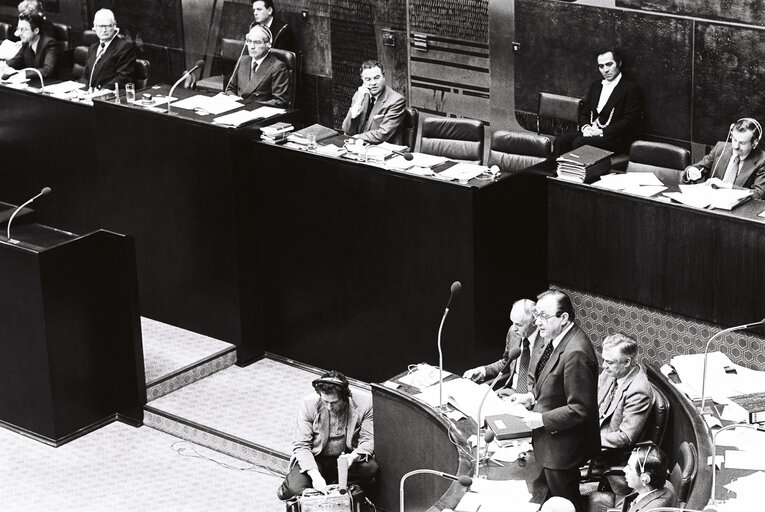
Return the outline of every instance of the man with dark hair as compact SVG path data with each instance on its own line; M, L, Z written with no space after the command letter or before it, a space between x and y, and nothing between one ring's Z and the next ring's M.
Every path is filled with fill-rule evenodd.
M532 439L536 460L542 470L537 483L548 486L548 496L559 496L570 500L579 512L584 509L579 489L579 467L600 452L597 395L597 359L593 348L587 336L574 322L575 315L572 303L567 294L557 290L549 290L539 295L534 314L540 335L544 342L544 349L530 376L531 393L513 395L511 399L533 408L524 421L532 431Z
M248 54L240 57L235 73L230 82L226 92L235 94L247 100L253 100L263 105L278 107L285 107L289 105L290 91L290 78L288 68L281 60L270 53L271 43L271 34L268 28L261 25L254 25L247 34L246 39Z
M18 53L6 63L8 67L18 70L25 68L34 68L39 70L43 78L52 78L56 77L57 64L59 55L59 45L55 40L43 33L44 19L40 14L20 14L15 34L20 40L22 45ZM28 78L39 79L38 75L31 71L24 72ZM10 70L6 69L4 74L9 74Z
M402 126L406 102L403 96L386 85L383 66L379 61L373 60L363 62L360 69L362 84L353 95L352 102L342 125L344 133L371 144L378 144L384 142L390 142L394 144L402 144Z
M623 512L635 512L646 511L661 507L671 507L676 505L676 497L673 485L667 478L667 458L660 448L652 443L646 443L638 446L634 449L624 469L626 481L635 492L626 496L620 505Z
M597 55L597 64L603 80L593 82L583 103L579 121L580 131L561 134L554 141L556 157L584 145L594 146L618 153L628 153L631 144L640 134L643 116L642 96L638 86L624 77L621 71L623 63L620 52L615 49L606 49Z
M272 34L272 47L275 48L296 52L296 47L292 31L288 24L278 19L274 18L274 4L273 0L254 0L252 4L254 21L251 23L250 28L256 25L268 27Z
M765 199L765 152L757 147L762 135L762 128L759 122L752 118L742 118L732 125L729 132L730 144L726 142L718 142L709 154L700 161L685 169L682 178L684 183L698 183L705 180L707 184L723 188L730 188L735 187L752 189L752 198L759 199Z
M304 398L299 411L293 438L293 453L290 470L277 492L279 499L286 500L301 494L306 489L313 488L319 491L325 491L328 483L337 483L338 460L344 457L348 467L348 482L356 481L371 495L371 485L378 468L373 456L374 450L373 417L371 398L364 395L352 396L346 376L339 372L331 370L312 382L315 392Z
M132 44L120 37L114 14L110 9L100 9L94 15L93 29L100 41L90 46L85 67L79 82L87 84L89 90L94 89L113 89L115 84L123 85L132 81L135 67L135 50Z

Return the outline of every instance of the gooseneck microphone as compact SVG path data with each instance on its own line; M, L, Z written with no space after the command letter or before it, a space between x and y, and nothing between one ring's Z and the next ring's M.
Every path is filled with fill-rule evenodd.
M53 190L49 187L44 187L39 193L18 207L13 213L8 221L7 230L7 238L8 242L13 243L18 243L18 241L11 239L10 231L11 229L11 224L15 216L26 206L41 196L49 194Z
M204 60L199 59L196 63L194 67L184 72L182 76L177 80L171 88L168 96L167 109L167 113L170 114L171 110L170 104L172 100L173 93L177 86L184 80L194 73L196 70L204 65Z
M450 480L458 482L461 486L469 488L472 484L473 480L470 476L464 475L453 475L430 469L417 469L409 472L403 475L400 481L400 504L399 511L404 512L404 484L406 479L411 476L419 474L431 474Z
M438 331L438 338L437 342L439 355L439 411L442 411L443 407L442 395L443 379L442 374L443 362L443 358L441 342L442 328L443 330L444 323L449 311L449 307L454 296L459 295L462 289L462 285L458 280L452 283L450 290L450 296L445 309Z
M407 151L405 152L394 150L392 150L391 153L402 157L407 161L411 161L415 158L414 157L412 153ZM455 284L459 284L457 281Z
M233 71L230 77L228 82L224 88L223 90L224 94L228 89L237 71L240 64L241 58L244 54L244 53L247 48L247 44L243 45L243 46Z
M41 73L37 68L29 67L28 68L24 68L15 72L10 74L9 77L24 72L24 76L26 77L26 71L31 71L36 72L40 80L40 93L44 93L44 88L43 77Z
M482 399L479 405L477 417L476 446L476 461L475 465L474 478L478 478L480 457L480 431L483 421L481 414L484 403L489 394L493 391L494 386L501 377L506 373L510 366L521 354L521 349L518 347L513 347L508 353L508 359L503 367L494 379ZM487 443L491 441L488 439Z

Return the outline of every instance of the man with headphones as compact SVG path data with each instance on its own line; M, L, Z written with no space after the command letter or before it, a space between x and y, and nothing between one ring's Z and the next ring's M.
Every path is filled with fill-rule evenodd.
M291 469L277 492L279 499L286 500L302 494L303 490L311 488L324 492L328 483L338 483L338 460L342 458L348 462L348 482L357 482L369 496L378 466L373 456L374 450L373 417L371 397L363 395L352 396L346 376L339 372L331 370L312 382L315 393L304 398L299 411L293 438L293 454L290 465Z
M718 142L709 154L700 161L685 169L681 179L685 183L694 183L705 182L710 185L722 188L748 188L752 190L752 197L756 199L765 199L765 152L757 147L763 132L759 122L752 118L742 118L731 125L725 142Z
M249 31L246 37L246 42L248 54L240 57L226 91L230 94L235 94L243 99L256 101L260 104L277 107L288 107L290 94L290 78L288 68L281 60L270 53L272 36L270 30L262 25L254 25Z
M621 512L636 512L645 511L660 507L671 507L676 505L676 497L673 485L667 478L668 474L667 459L661 449L651 442L647 442L635 447L624 469L627 484L635 491L625 497L621 504Z
M113 89L116 83L122 85L133 81L135 62L135 50L133 44L120 37L114 14L110 9L101 9L94 14L93 29L100 40L89 47L86 65L79 81L88 85L88 89Z

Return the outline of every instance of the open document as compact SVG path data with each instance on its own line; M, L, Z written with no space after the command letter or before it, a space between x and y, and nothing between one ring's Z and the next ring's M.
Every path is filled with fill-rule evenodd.
M593 186L614 191L619 191L630 194L637 195L644 197L651 197L663 191L667 188L652 172L635 172L631 173L626 173L610 174L601 176L600 180L594 183Z
M479 384L467 379L460 378L443 383L443 401L450 404L467 416L478 422L479 407L485 395L486 397L481 413L481 418L484 419L488 416L507 414L523 417L527 414L527 410L522 406L500 399L487 383ZM436 384L427 388L421 393L414 396L434 407L438 407L439 395L439 388Z
M696 184L694 185L680 185L680 192L675 192L665 193L664 196L686 205L701 208L712 208L730 210L750 199L752 192L750 189L716 188L705 184Z

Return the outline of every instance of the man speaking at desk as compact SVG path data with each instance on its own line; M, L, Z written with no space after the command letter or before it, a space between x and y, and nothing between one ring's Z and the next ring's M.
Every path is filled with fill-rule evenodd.
M112 11L108 9L101 9L94 15L93 29L100 41L90 46L84 71L79 81L88 85L88 89L112 89L116 83L122 85L132 82L135 64L135 51L133 45L119 36L119 29L116 25L116 20Z
M44 19L40 14L20 14L16 34L22 44L18 53L6 63L10 69L5 70L5 75L11 73L12 69L35 68L39 70L44 79L55 77L59 53L58 43L52 38L43 33ZM27 78L38 79L38 75L31 71L25 71Z
M351 105L342 125L343 130L346 135L351 135L368 143L373 144L388 142L395 144L402 144L402 125L406 103L404 97L386 85L383 66L380 62L373 60L367 60L361 66L361 74L362 84L354 94Z
M682 179L684 183L697 183L705 180L708 184L724 188L740 187L752 189L752 198L759 199L765 198L765 152L757 147L763 132L759 122L752 118L742 118L731 126L729 132L730 145L725 142L718 142L710 153L699 162L688 167L683 174Z
M225 92L235 94L246 100L254 100L261 104L276 107L286 107L289 102L290 80L288 68L281 60L270 53L272 35L269 29L261 25L254 25L249 31L246 37L246 44L249 55L240 57L236 70Z
M570 500L579 512L584 509L579 490L579 467L599 452L600 446L597 395L598 364L594 350L587 336L574 322L574 311L570 298L559 290L549 290L539 295L534 315L545 347L529 379L532 389L530 393L513 395L511 399L533 408L525 420L532 433L532 441L536 460L542 470L537 483L548 486L548 496L559 496Z

